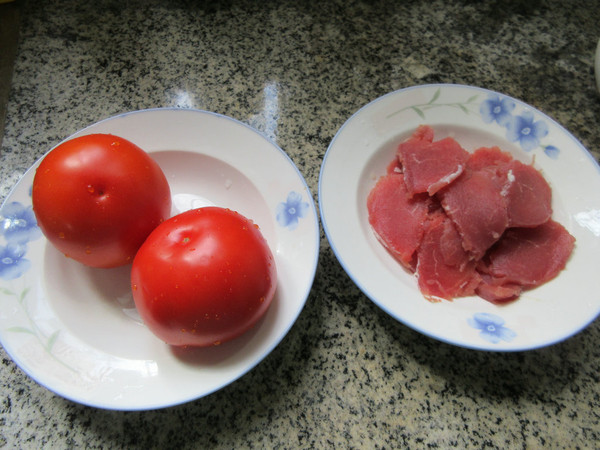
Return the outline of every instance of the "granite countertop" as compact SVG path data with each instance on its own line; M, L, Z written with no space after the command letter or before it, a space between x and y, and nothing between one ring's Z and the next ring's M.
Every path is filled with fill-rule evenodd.
M52 146L83 127L121 112L158 107L196 108L224 114L250 125L274 140L295 162L317 201L319 167L332 138L347 118L368 102L397 89L427 83L460 83L499 91L533 105L565 126L597 159L600 155L600 98L594 81L593 56L600 33L600 9L594 1L466 1L266 1L232 0L220 2L178 0L20 1L21 27L0 158L0 200L4 200L24 172ZM0 447L13 448L425 448L592 448L600 445L600 327L597 321L567 341L529 352L499 353L463 349L430 339L397 322L371 302L343 271L322 232L317 274L305 307L294 326L273 352L245 376L215 393L189 403L154 411L126 412L89 408L59 397L32 380L1 349L0 382ZM277 111L264 112L264 98L267 85L277 88Z

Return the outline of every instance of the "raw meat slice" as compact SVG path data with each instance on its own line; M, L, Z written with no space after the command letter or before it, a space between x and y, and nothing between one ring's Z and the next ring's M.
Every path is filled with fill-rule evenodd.
M411 136L412 138L427 142L432 143L434 138L434 131L432 127L427 125L420 125Z
M431 144L433 140L434 134L433 130L430 126L422 125L416 129L413 133L404 143L410 143L417 146ZM405 171L402 165L400 156L398 150L401 144L397 148L395 157L390 163L387 168L386 172L387 174L394 173L401 173Z
M445 211L455 224L463 240L463 246L465 250L471 253L474 259L480 259L485 253L501 236L508 225L508 216L505 201L500 192L497 183L483 171L466 172L458 179L437 194Z
M497 189L504 195L507 188L508 180L507 176L508 170L508 166L513 160L512 155L499 149L498 147L491 147L489 148L483 147L478 149L470 155L467 165L466 170L472 172L481 172L492 180L497 185Z
M484 299L496 304L505 303L514 300L519 297L522 292L523 287L517 284L507 283L502 285L502 281L494 278L486 274L481 274L481 282L477 287L475 293Z
M441 211L432 215L425 226L426 231L418 251L418 259L416 271L419 287L423 295L430 301L438 301L442 299L451 300L457 297L473 295L480 282L480 277L476 270L476 262L471 260L469 254L462 249L460 236L451 220Z
M490 176L496 183L506 201L508 217L508 227L533 227L541 224L549 220L552 214L551 202L552 198L551 188L540 172L532 166L513 159L510 154L502 151L497 147L490 148L480 148L471 155L467 163L468 169L475 171L482 171Z
M402 173L402 167L398 158L396 157L389 163L386 169L386 174Z
M405 175L405 183L410 194L426 193L433 195L443 187L449 184L462 173L470 154L465 150L452 138L447 138L432 142L433 134L432 127L420 126L412 137L398 146L397 155Z
M549 220L552 214L552 192L550 186L538 170L531 166L524 164L514 159L513 161L506 165L507 172L506 175L507 183L502 191L507 201L507 208L509 223L509 227L534 227L544 223Z
M423 195L410 198L406 190L403 174L389 174L380 178L369 194L367 201L367 205L369 222L379 241L387 248L389 252L407 268L414 270L413 255L420 244L424 233L423 224L425 222L429 207L430 199Z
M518 284L528 288L538 286L554 278L565 266L574 247L575 238L560 224L551 219L538 227L532 228L512 228L506 231L501 240L490 251L479 267L480 270L494 278L494 285Z
M474 171L485 169L502 164L511 162L513 159L511 154L503 151L498 147L482 147L474 151L470 156L467 162L467 167Z

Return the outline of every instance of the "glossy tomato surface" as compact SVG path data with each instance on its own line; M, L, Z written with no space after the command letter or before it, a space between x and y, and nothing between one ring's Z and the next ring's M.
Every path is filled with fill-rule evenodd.
M205 207L184 212L167 220L154 230L139 250L133 262L131 279L134 301L142 319L152 332L168 344L175 346L212 346L236 338L251 328L267 311L275 294L277 279L276 265L271 251L259 228L251 220L232 210L216 207Z
M117 136L105 134L91 134L68 140L57 146L44 157L36 171L32 192L33 209L39 226L46 237L56 248L67 256L91 267L114 267L131 263L138 249L153 229L170 216L171 208L171 197L169 185L160 167L146 152L131 142Z

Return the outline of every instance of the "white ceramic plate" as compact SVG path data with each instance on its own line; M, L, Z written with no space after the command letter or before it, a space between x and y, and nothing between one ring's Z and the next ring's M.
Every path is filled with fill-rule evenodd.
M393 92L365 105L346 122L333 139L324 158L319 181L319 200L322 222L329 241L340 263L358 286L371 300L396 319L422 333L445 342L473 349L511 351L531 349L558 342L578 332L596 318L600 311L600 278L597 273L600 249L600 170L593 158L575 138L549 117L519 101L501 94L478 88L454 85L424 85ZM429 124L434 128L436 140L451 135L469 152L480 146L498 145L524 162L534 161L535 167L541 170L553 189L553 218L564 225L576 239L576 246L565 270L554 280L536 289L525 292L518 301L502 306L492 304L478 297L470 297L436 303L425 300L418 290L416 278L404 270L378 242L368 223L366 204L367 195L394 157L397 144L407 138L421 124Z
M238 339L217 347L178 352L160 341L142 324L135 309L129 287L129 267L105 270L87 268L62 256L40 234L31 211L30 191L37 163L26 173L7 198L0 213L0 339L6 351L23 370L42 385L60 395L79 403L107 409L132 410L154 409L193 400L209 394L238 379L266 357L288 332L302 310L314 280L319 248L318 216L311 194L301 174L283 151L250 127L224 116L196 110L158 109L130 113L107 119L78 132L75 136L94 133L110 133L129 139L149 152L161 166L171 185L175 212L211 204L236 210L258 224L275 256L278 273L276 296L265 317L249 332Z

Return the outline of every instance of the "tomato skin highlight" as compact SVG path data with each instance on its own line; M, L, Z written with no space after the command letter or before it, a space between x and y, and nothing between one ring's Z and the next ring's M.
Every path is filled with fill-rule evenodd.
M240 336L254 326L269 308L275 293L277 281L276 265L270 249L259 229L253 222L235 211L218 207L205 207L184 212L167 220L155 229L140 248L133 262L131 280L133 297L140 316L151 331L163 341L173 346L192 346L203 347L217 345Z
M105 134L91 134L68 140L57 146L44 157L36 171L32 192L33 209L40 228L48 240L60 251L67 256L91 267L115 267L131 263L138 249L153 229L170 216L171 208L171 193L166 177L157 163L143 150L131 142L117 136Z

